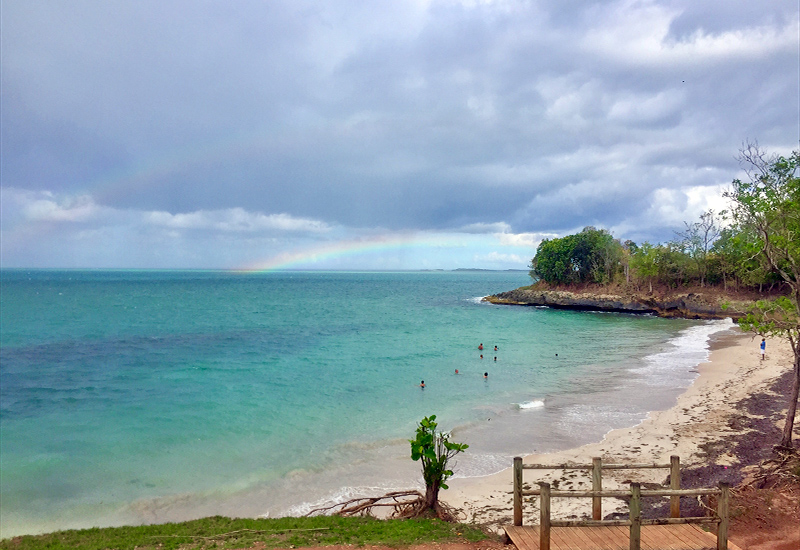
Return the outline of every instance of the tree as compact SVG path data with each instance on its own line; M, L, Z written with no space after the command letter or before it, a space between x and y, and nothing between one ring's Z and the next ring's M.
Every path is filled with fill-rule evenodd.
M761 241L757 234L751 229L734 226L722 228L719 238L715 241L711 251L718 261L719 276L723 279L724 289L728 288L729 282L732 278L735 286L743 285L752 288L757 288L762 292L764 283L772 285L781 281L780 277L770 270L766 262L761 260Z
M574 235L561 238L545 239L539 244L535 255L531 262L531 277L535 280L541 280L553 284L563 284L575 282L575 268L572 257L575 246Z
M608 231L588 226L579 233L563 237L543 240L538 247L530 266L530 275L535 280L542 280L550 284L591 283L611 282L620 269L623 252L623 247Z
M409 441L411 445L411 460L422 462L423 476L426 486L425 505L427 509L439 512L438 494L440 489L447 489L446 480L453 476L453 471L448 468L448 463L454 456L467 449L469 445L454 443L449 440L449 433L437 431L436 415L423 418L416 431L416 438Z
M672 288L677 288L683 285L687 282L687 271L689 258L684 249L681 243L672 242L665 245L659 245L654 248L655 262L657 269L657 277L660 282Z
M740 152L740 160L748 177L745 181L738 179L733 180L731 190L724 195L732 201L732 216L735 223L754 232L759 237L761 257L769 269L778 273L789 289L789 295L784 298L760 301L748 313L740 323L743 329L762 335L779 336L786 338L792 347L794 357L792 390L780 446L791 447L793 426L800 386L800 179L797 174L800 163L800 151L795 151L788 157L769 155L755 143L747 143Z
M712 245L720 234L720 229L716 221L714 211L710 210L700 215L700 221L690 224L684 221L685 231L678 233L682 247L694 262L700 281L700 287L705 286L708 270L708 255Z
M628 238L622 245L623 248L620 262L623 272L624 278L626 283L630 283L631 277L631 262L633 257L637 252L639 248L637 244Z
M652 284L654 279L658 276L657 251L653 245L646 241L641 246L637 247L631 256L630 265L637 283L641 280L646 281L649 286L649 291L652 295L653 289Z
M340 503L313 509L305 515L309 516L324 513L334 513L345 517L354 516L373 515L374 509L388 507L394 510L388 516L394 518L413 518L430 515L432 510L440 520L456 521L458 511L451 508L445 503L438 500L439 490L448 488L446 482L454 473L448 466L453 457L468 448L467 444L454 443L449 440L449 433L437 431L436 415L432 415L423 419L418 425L415 439L409 441L411 445L411 458L415 461L421 460L423 468L423 476L426 486L426 495L415 489L409 490L393 491L377 497L357 497Z
M620 270L623 251L622 245L606 230L587 226L576 236L576 246L574 260L578 267L579 277L582 282L607 283L613 281L614 277Z

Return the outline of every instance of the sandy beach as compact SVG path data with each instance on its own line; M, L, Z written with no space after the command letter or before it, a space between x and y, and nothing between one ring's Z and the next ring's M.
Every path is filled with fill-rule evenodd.
M731 474L740 465L734 453L724 450L709 458L708 445L739 435L746 437L751 428L730 421L734 416L741 415L740 404L751 396L768 392L776 379L791 369L792 355L788 344L776 339L768 340L766 360L761 361L758 346L760 339L733 328L712 338L709 362L698 365L698 377L670 409L651 412L645 420L636 426L610 431L601 441L576 448L548 454L535 454L524 457L524 463L558 464L571 463L589 464L593 457L601 457L605 463L669 463L671 454L680 456L682 470L696 466L710 467L719 470L714 477L724 480L729 467ZM450 488L442 494L442 500L465 511L466 520L494 527L512 522L512 474L510 468L497 474L480 478L458 478L450 480ZM557 481L562 489L590 488L590 476L582 471L540 470L524 470L524 484L535 485L538 480ZM663 483L668 475L667 469L605 471L603 475L603 489L627 488L629 482ZM552 504L554 517L588 516L591 512L590 499L555 499ZM526 501L523 507L523 521L528 524L538 523L538 505ZM603 514L624 510L624 503L610 499L603 499ZM778 408L785 408L784 400L776 399Z

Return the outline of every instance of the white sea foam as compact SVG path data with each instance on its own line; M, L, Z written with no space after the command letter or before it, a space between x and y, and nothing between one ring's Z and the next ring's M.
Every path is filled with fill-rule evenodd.
M545 404L543 400L534 400L516 404L518 408L522 410L533 409L544 408Z
M512 464L513 458L513 454L484 453L479 454L471 454L459 455L456 459L453 469L455 471L454 478L466 478L481 477L497 473L506 469Z
M686 387L698 376L694 367L708 360L710 354L709 345L709 339L713 334L731 329L735 326L731 319L709 321L686 329L666 344L666 349L657 353L644 357L644 366L632 370L642 376L645 381L652 385L662 385L666 382L676 383L680 387Z

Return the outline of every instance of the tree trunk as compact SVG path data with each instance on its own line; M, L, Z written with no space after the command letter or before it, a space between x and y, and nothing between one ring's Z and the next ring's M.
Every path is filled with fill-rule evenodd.
M798 401L798 396L800 393L800 354L800 350L794 350L794 372L793 381L789 404L780 444L781 447L792 448L792 435L795 417Z
M438 496L440 488L439 482L426 487L426 493L425 498L426 508L431 509L435 509L438 503Z

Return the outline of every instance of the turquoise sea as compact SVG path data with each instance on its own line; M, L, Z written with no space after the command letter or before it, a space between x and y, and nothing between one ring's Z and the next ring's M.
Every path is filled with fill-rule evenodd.
M479 298L530 283L525 272L294 272L1 270L0 303L0 537L70 528L179 520L208 515L275 516L304 513L312 507L353 496L421 485L420 466L409 459L408 441L421 417L436 413L442 427L471 446L456 464L456 476L482 476L509 467L513 455L566 448L599 439L610 429L638 423L649 410L668 408L695 376L695 367L707 358L708 336L731 326L729 322L707 322L490 305Z

